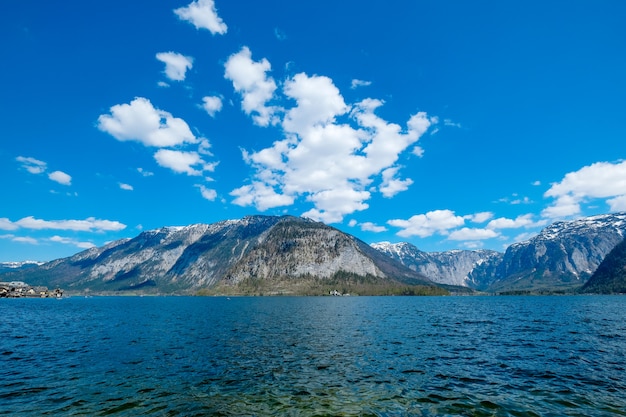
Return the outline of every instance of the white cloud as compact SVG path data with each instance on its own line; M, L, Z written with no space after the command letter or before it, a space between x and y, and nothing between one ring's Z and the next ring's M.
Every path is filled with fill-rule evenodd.
M12 240L12 241L21 243L25 243L34 245L38 245L39 243L37 239L30 237L24 236L22 237L14 237Z
M355 219L351 219L348 223L349 228L350 227L353 227L357 225L358 223Z
M12 222L7 218L0 218L0 230L15 230L19 228L19 226Z
M394 167L386 169L382 173L382 183L379 189L385 198L390 198L400 192L405 191L414 183L411 179L402 180L394 178L396 174L399 169L398 167Z
M188 152L166 149L160 149L155 153L154 157L158 164L163 167L168 168L178 173L185 173L191 176L200 176L205 169L211 171L213 170L212 166L206 163L197 152Z
M132 140L140 142L147 146L164 147L180 145L186 143L196 143L197 141L186 122L182 119L173 117L170 113L155 108L147 98L137 97L129 104L120 104L112 106L109 114L100 115L98 119L98 129L108 133L120 141Z
M322 126L333 122L335 117L346 113L349 109L339 91L334 85L331 79L323 76L314 76L310 77L303 73L299 73L285 82L284 93L287 97L295 100L297 104L288 111L283 122L284 129L288 132L298 133L302 135L306 134L308 130L317 126Z
M119 222L115 221L97 219L93 217L90 217L84 220L52 220L52 221L37 219L32 216L28 216L17 221L12 224L20 228L39 230L61 230L84 231L94 232L111 231L116 231L123 230L127 226Z
M524 214L526 215L521 215L514 219L505 218L503 217L492 220L487 224L486 228L492 230L517 228L526 227L526 228L541 225L532 220L532 214Z
M252 205L256 206L259 210L263 211L271 208L291 205L294 201L293 197L277 193L272 187L260 182L255 182L251 185L246 185L232 191L229 195L236 197L233 201L234 204L241 206L248 206Z
M357 79L353 79L351 83L351 89L355 89L359 87L361 87L368 86L372 84L371 81L366 81Z
M254 62L251 57L251 50L247 47L243 47L241 51L230 56L225 65L225 78L232 81L234 89L242 95L242 108L246 114L251 115L254 122L261 126L267 126L276 122L273 116L278 109L271 106L266 106L266 103L271 100L277 87L274 80L265 74L272 69L270 63L265 59L258 62Z
M607 200L607 202L609 205L611 211L626 211L626 195L623 195Z
M203 198L209 201L213 201L217 198L217 194L216 190L207 188L203 185L196 185L200 190L201 194Z
M384 103L380 100L366 99L354 105L346 104L343 97L330 78L299 73L284 82L282 94L296 104L289 109L267 108L265 103L274 96L276 83L272 82L262 100L257 100L258 107L250 106L246 112L251 113L253 108L258 108L257 113L262 114L265 125L269 124L270 115L278 121L284 133L284 138L276 141L270 147L254 152L243 151L244 160L255 169L254 182L235 190L230 194L236 197L234 203L240 205L255 205L259 210L292 204L298 198L304 198L313 204L313 208L305 212L304 216L329 223L341 221L345 215L368 208L366 201L372 196L368 190L378 189L388 197L406 189L413 181L409 179L396 179L400 168L395 165L400 155L415 143L436 120L421 112L410 117L404 129L399 125L385 121L373 112ZM245 96L267 81L265 73L271 67L265 59L260 64L252 62L250 51L245 47L240 53L232 56L227 64L227 78L248 80L250 85L246 86L234 82L235 89ZM232 68L237 68L241 74L233 76ZM235 58L245 63L234 64ZM377 180L380 184L371 186Z
M218 15L215 7L214 0L196 0L189 4L188 6L175 9L174 12L181 20L187 21L194 25L198 29L208 29L213 35L218 34L225 34L227 31L227 26Z
M539 186L541 185L541 181L537 180L533 182L532 185L535 186Z
M75 246L79 248L86 249L92 248L96 246L91 242L78 241L74 239L56 235L51 237L50 236L49 240L56 243L60 243Z
M415 215L406 220L402 219L394 219L387 222L391 226L397 227L402 229L397 234L403 237L419 236L420 237L428 237L437 233L445 235L449 234L450 230L463 225L465 221L462 216L457 216L452 210L436 210L423 214Z
M72 177L69 175L61 171L55 171L47 175L49 179L63 185L71 185L71 183Z
M478 240L491 239L500 235L492 229L488 229L470 228L465 227L458 230L453 231L448 237L449 240Z
M175 81L182 81L185 79L187 70L192 68L193 62L193 58L174 52L161 52L156 54L157 59L166 64L164 72L169 79Z
M216 113L222 110L222 99L218 96L207 96L203 98L203 104L202 106L207 113L212 117L215 117Z
M464 217L475 223L482 223L492 218L494 214L491 212L480 212L472 215L466 216Z
M131 185L123 183L119 183L118 186L119 184L120 189L130 191L134 190L134 189Z
M560 182L554 183L543 197L551 197L557 200L542 212L543 216L549 218L565 217L578 214L580 210L580 204L584 201L591 199L606 199L610 207L623 207L621 203L626 199L626 160L618 163L600 162L584 167L577 171L568 173Z
M387 231L387 227L377 225L371 222L365 222L360 224L360 227L362 231L366 231L378 233L382 232Z
M32 174L40 174L46 171L48 165L44 162L31 157L17 156L16 160L22 164L22 168L25 169Z

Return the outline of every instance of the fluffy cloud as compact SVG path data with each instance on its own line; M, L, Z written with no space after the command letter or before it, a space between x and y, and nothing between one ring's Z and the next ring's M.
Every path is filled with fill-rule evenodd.
M432 236L436 233L447 235L451 229L454 229L463 225L465 221L462 216L457 216L452 210L436 210L423 214L415 215L407 220L401 219L394 219L387 222L390 225L402 229L397 234L403 237L409 237L413 236L426 237Z
M208 29L213 35L218 34L225 34L227 31L227 26L218 15L215 7L214 0L196 0L189 4L188 6L175 9L174 12L181 20L187 21L194 25L198 29Z
M387 227L377 225L371 222L365 222L359 225L362 231L366 231L378 233L382 232L387 231Z
M490 239L499 236L499 234L493 230L489 229L469 228L465 227L458 230L453 231L448 237L449 240L481 240Z
M284 82L282 90L284 97L296 104L289 108L268 107L266 102L275 97L276 83L265 75L270 66L266 59L253 63L248 47L232 56L226 66L226 78L232 79L235 90L242 93L244 113L251 114L256 123L267 126L271 120L277 120L284 133L284 138L276 141L270 147L254 152L243 151L244 160L256 170L253 183L235 190L230 194L236 197L234 203L240 205L255 205L259 210L292 204L298 198L304 198L315 206L302 215L329 223L341 221L345 215L368 208L367 201L376 189L389 198L412 184L412 179L397 179L399 168L396 164L400 154L415 144L435 120L422 112L411 116L404 129L398 124L387 122L374 113L384 103L379 100L367 99L353 105L346 104L342 95L330 78L299 73ZM254 106L245 103L249 95L255 96ZM379 185L372 187L374 181L379 181Z
M20 227L18 225L10 221L10 219L6 218L0 218L0 230L16 230Z
M201 194L203 198L209 201L213 201L217 198L217 194L216 190L207 188L203 185L196 185L196 187L200 189Z
M162 147L167 147L197 142L188 125L183 119L173 117L170 113L155 108L147 98L138 97L128 104L120 104L112 106L109 114L100 115L98 119L98 128L121 141L132 140L140 142L147 146Z
M65 230L91 232L116 231L125 229L127 226L117 221L103 220L92 217L82 220L52 220L52 221L37 219L32 216L29 216L12 223L9 219L5 218L0 219L0 228L7 230L15 230L19 228L38 230Z
M48 165L44 162L30 157L17 156L16 160L22 164L22 168L26 170L32 174L40 174L46 171Z
M487 225L486 228L491 230L504 229L512 229L524 227L533 227L541 225L533 221L532 218L532 214L519 215L516 219L503 218L504 217L491 220Z
M166 75L170 80L181 81L185 79L186 73L187 70L192 68L193 58L185 56L179 53L171 52L163 52L155 54L157 59L166 64L165 71L164 71Z
M267 102L272 99L277 86L274 80L265 74L271 70L271 66L267 58L255 63L252 59L250 48L244 47L241 51L230 56L225 65L225 78L232 81L234 89L242 95L242 108L246 114L251 115L255 123L261 126L267 126L274 123L273 115L278 109L271 106L266 106Z
M185 173L191 176L201 176L204 170L213 171L214 166L206 163L197 152L188 152L166 149L160 149L155 153L154 157L158 164L163 167L168 168L178 173Z
M63 185L71 185L71 183L72 177L69 175L61 171L55 171L47 175L49 179Z
M211 117L215 117L216 113L222 110L222 99L217 96L207 96L203 98L203 103L202 107Z
M621 210L625 208L626 194L626 160L618 163L600 162L584 167L577 171L568 173L560 182L553 184L543 196L557 199L554 203L542 212L543 216L549 218L566 217L580 213L580 203L590 199L606 199L612 210Z
M394 178L399 168L396 167L386 169L382 173L382 183L380 187L380 191L384 197L390 198L400 192L407 190L409 186L413 184L413 181L410 179L402 180Z
M119 183L118 186L119 184L120 189L124 190L131 191L134 189L131 185L123 183Z

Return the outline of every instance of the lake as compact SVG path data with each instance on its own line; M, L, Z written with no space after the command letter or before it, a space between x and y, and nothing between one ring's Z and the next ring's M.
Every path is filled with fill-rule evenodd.
M617 296L451 297L107 297L51 299L0 299L0 415L34 416L45 415L264 416L607 416L626 415L626 297Z

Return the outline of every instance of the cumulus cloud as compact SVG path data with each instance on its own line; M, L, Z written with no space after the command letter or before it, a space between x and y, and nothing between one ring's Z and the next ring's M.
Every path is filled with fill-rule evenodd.
M552 184L549 190L544 193L544 197L555 198L554 202L542 212L542 216L549 218L565 217L580 214L580 203L593 199L605 199L613 211L623 209L626 198L626 160L617 163L599 162L584 167L577 171L567 173L560 182Z
M544 222L536 222L532 220L533 214L524 214L526 215L521 215L514 219L505 218L503 217L491 220L487 225L486 228L491 230L502 229L512 229L524 227L526 228L540 226L546 223Z
M165 64L165 74L170 80L177 81L182 81L185 79L187 70L192 68L193 62L193 58L174 52L161 52L156 54L157 59Z
M98 128L121 141L134 140L147 146L162 147L169 147L197 141L186 122L182 119L174 117L168 112L156 109L148 99L139 97L127 104L120 104L112 106L109 114L100 115L98 119Z
M175 9L174 12L181 20L187 21L192 24L198 29L205 29L210 31L213 35L218 34L225 34L227 31L227 26L218 15L215 5L214 0L196 0L189 4L188 6Z
M207 188L206 186L202 185L196 185L196 187L200 189L201 194L203 198L209 201L213 201L217 198L217 194L216 190Z
M46 220L34 218L32 215L13 222L6 218L0 219L0 228L7 230L16 230L20 228L38 230L65 230L91 232L116 231L123 230L127 226L119 222L107 220L97 219L93 217L82 220Z
M394 177L399 169L398 167L393 167L387 169L382 172L382 183L380 187L380 190L384 197L390 198L400 192L405 191L413 184L413 181L410 179L401 180Z
M215 117L216 113L222 110L222 101L221 97L217 96L207 96L203 98L203 103L202 107L211 117Z
M388 230L385 226L381 226L374 224L376 223L369 222L365 222L360 224L361 231L365 231L378 233L383 232Z
M480 212L465 217L475 223L481 223L485 222L493 217L494 214L491 212Z
M49 179L63 185L71 185L71 183L72 177L69 175L61 171L55 171L47 175Z
M191 176L200 176L206 170L213 171L213 166L205 162L197 152L188 152L166 149L160 149L155 153L154 157L158 164L163 167L168 168L178 173L185 173Z
M400 155L414 145L436 120L422 111L409 117L405 128L378 117L374 112L385 103L379 100L367 99L352 105L346 103L339 90L329 77L299 73L282 83L282 94L288 101L295 104L288 108L268 107L267 102L276 96L276 83L265 75L271 66L267 60L253 63L248 47L240 52L232 56L226 66L226 78L232 79L235 90L242 93L244 112L257 117L256 124L268 125L270 120L276 120L285 136L268 147L254 152L243 150L244 160L255 170L253 182L233 191L234 203L242 206L253 205L260 210L293 204L296 199L303 198L314 206L302 215L329 223L340 222L346 214L366 209L372 192L377 190L389 198L412 185L412 179L398 179L400 167L396 164ZM253 101L254 106L244 104L248 94L260 98Z
M40 174L46 171L48 165L44 162L31 157L18 156L16 159L21 164L23 169L27 170L30 174Z
M119 183L118 186L119 184L120 189L130 191L134 190L134 189L131 185L123 183Z
M437 233L445 235L449 234L450 230L464 225L465 219L461 216L457 216L452 210L436 210L421 214L415 215L407 219L393 219L386 222L390 225L401 229L397 234L403 237L419 236L420 237L428 237Z
M252 60L252 55L249 48L243 47L241 51L230 56L225 65L225 78L229 79L233 84L234 89L242 95L242 108L246 114L251 115L255 123L261 126L267 126L271 123L275 123L274 114L278 109L272 106L266 106L267 102L271 100L277 87L273 78L269 77L265 74L271 70L271 66L267 58L257 62Z
M500 235L498 233L491 229L469 228L465 227L458 230L452 231L448 237L449 240L480 240L491 239Z
M6 218L0 218L0 230L16 230L20 227L18 225L10 221L10 219Z

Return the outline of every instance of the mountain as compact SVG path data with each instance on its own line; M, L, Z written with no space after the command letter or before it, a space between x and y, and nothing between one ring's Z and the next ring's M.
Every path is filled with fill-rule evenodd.
M457 250L442 252L425 252L420 250L412 244L404 242L393 244L389 242L381 242L370 245L375 249L398 261L407 267L428 277L434 282L444 284L477 288L485 287L480 280L487 275L485 271L477 275L473 272L483 264L490 265L499 263L503 255L499 252L488 250Z
M477 251L461 250L429 253L421 251L409 243L393 243L385 242L372 244L372 247L400 262L411 269L429 277L432 281L442 284L460 285L492 292L518 292L569 291L584 285L607 255L626 236L626 213L616 213L587 217L576 220L556 222L542 230L538 235L527 241L514 244L508 247L504 254L492 251Z
M427 278L382 255L363 242L332 227L306 219L289 216L251 216L238 220L229 220L211 224L199 224L182 227L166 227L144 232L132 239L119 240L98 248L92 248L70 257L49 262L38 267L0 275L0 280L19 280L31 284L59 288L72 292L118 293L122 292L145 293L196 293L200 291L215 293L314 293L324 290L327 295L329 286L341 286L337 290L383 291L391 288L395 291L407 286L420 285L439 291Z
M32 261L28 261L18 262L0 262L0 273L4 272L15 271L34 267L39 266L43 264L43 262Z
M523 291L568 290L582 286L591 276L602 261L615 246L624 239L626 231L626 213L616 213L587 217L576 220L556 222L542 230L537 236L527 241L514 244L508 247L501 262L497 265L495 273L496 278L490 286L491 291Z
M618 293L626 293L626 240L623 240L605 257L589 280L585 284L582 289L582 292L587 293L613 294Z

